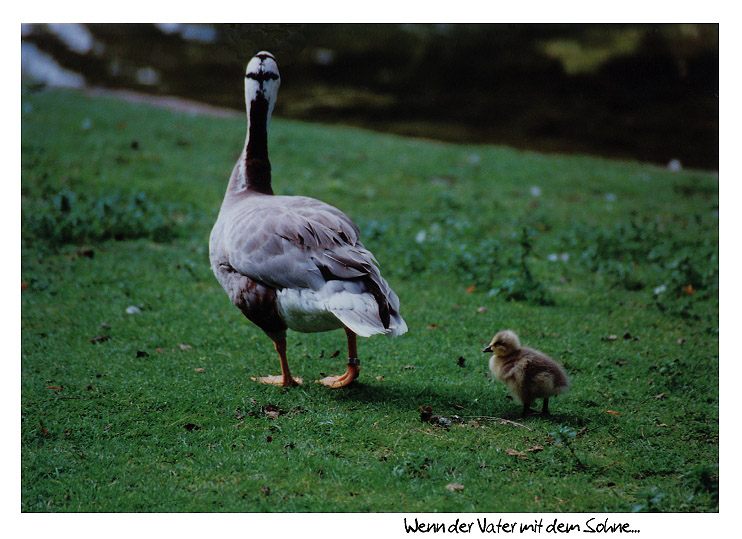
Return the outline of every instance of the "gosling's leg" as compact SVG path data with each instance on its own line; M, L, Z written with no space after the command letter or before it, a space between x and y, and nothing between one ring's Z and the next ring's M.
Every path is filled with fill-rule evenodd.
M281 375L260 377L252 379L261 383L286 387L296 386L302 383L302 378L292 378L288 364L286 354L286 342L285 333L275 336L269 335L273 342L277 353L278 353L281 367Z
M549 411L548 404L549 400L548 398L544 398L543 401L542 414L543 416L547 416L549 415Z
M532 401L529 399L524 398L523 401L523 405L522 416L525 417L533 413L533 409L532 411L531 406Z
M346 372L338 376L328 376L318 381L329 388L339 388L348 386L359 376L360 368L360 362L358 358L357 347L357 338L355 333L346 327L345 331L347 339L348 349L348 363Z

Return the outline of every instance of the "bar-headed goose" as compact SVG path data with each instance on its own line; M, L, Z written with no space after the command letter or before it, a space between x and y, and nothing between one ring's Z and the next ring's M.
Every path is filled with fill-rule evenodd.
M358 227L343 213L334 207L315 199L299 196L274 196L271 184L271 168L268 156L268 128L280 84L280 76L274 55L261 51L248 62L245 78L247 133L245 147L233 169L218 217L210 236L210 259L212 270L234 304L273 341L281 363L281 375L257 378L260 382L285 386L297 385L302 380L291 376L286 355L286 328L302 332L315 332L343 328L347 336L348 366L344 375L324 377L320 382L329 387L343 387L353 382L360 374L355 335L367 337L375 334L400 335L407 331L406 323L399 314L399 299L381 275L372 254L360 243Z

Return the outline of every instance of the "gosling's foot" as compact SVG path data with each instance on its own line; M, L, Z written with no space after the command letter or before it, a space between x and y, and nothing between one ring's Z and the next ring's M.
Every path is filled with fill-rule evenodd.
M522 415L521 417L525 418L531 416L537 415L539 412L529 407L528 408L524 408L522 411Z
M251 377L252 380L264 384L280 386L285 387L291 387L301 385L303 382L302 378L286 377L282 375L274 375L276 376L255 377Z

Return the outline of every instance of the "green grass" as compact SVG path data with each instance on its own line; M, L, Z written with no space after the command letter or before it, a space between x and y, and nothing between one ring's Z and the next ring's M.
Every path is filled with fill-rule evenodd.
M335 392L313 383L287 390L255 384L249 376L277 373L278 363L269 340L231 305L208 268L208 237L232 166L244 138L244 121L194 117L69 92L24 94L22 134L22 511L348 511L407 512L718 511L718 185L716 175L696 171L670 172L657 167L578 156L551 156L486 146L459 146L275 119L271 129L271 149L276 193L313 195L346 211L357 223L401 301L410 332L399 339L361 339L362 375L356 386ZM552 417L522 419L503 386L490 381L482 348L496 329L516 329L523 341L562 360L573 380L573 390L552 402ZM289 333L289 359L295 374L311 380L344 370L344 335ZM448 427L421 421L421 405L453 421ZM464 484L462 491L448 491L450 482ZM489 419L506 418L526 426Z

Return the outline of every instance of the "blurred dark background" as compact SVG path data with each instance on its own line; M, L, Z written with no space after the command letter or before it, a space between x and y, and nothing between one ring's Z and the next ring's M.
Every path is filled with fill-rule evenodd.
M719 81L718 25L560 24L249 24L220 25L196 24L23 24L22 29L22 60L25 85L30 89L52 86L126 88L146 93L173 95L240 110L244 109L243 70L250 57L260 49L275 53L282 73L282 86L276 114L283 117L355 125L384 131L456 142L493 143L549 152L586 153L648 161L668 166L718 169Z

